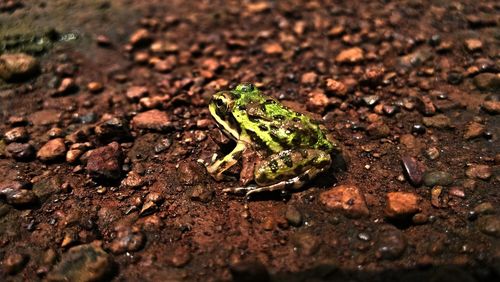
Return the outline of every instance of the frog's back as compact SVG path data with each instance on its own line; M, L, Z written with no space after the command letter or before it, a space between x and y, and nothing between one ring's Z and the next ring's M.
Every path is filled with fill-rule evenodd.
M329 142L317 123L312 120L307 116L289 109L279 102L269 97L260 94L249 96L245 102L245 114L239 114L237 118L246 130L248 134L256 144L269 150L275 153L285 149L311 148L318 149L330 152L334 146Z

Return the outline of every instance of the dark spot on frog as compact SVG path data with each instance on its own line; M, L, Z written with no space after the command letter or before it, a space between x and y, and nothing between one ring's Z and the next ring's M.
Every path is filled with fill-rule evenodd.
M303 167L303 165L298 165L298 166L294 168L294 172L295 174L299 174L302 173Z
M305 173L299 177L299 181L304 183L309 181L310 179L310 177L308 173Z
M268 131L269 129L265 124L261 124L258 126L260 130L264 131Z
M279 115L275 115L274 114L273 119L277 120L281 120L280 121L285 119L286 118L282 115L277 114Z
M246 110L246 107L243 105L239 105L238 108L239 110L244 111Z
M293 162L291 158L290 154L286 154L286 155L281 156L281 159L283 162L287 167L291 167L293 166Z
M300 153L302 158L307 158L308 157L308 153L307 150L299 150Z
M269 167L273 173L276 173L278 169L278 162L275 160L273 160L269 162Z
M293 119L292 117L292 121L296 122L300 122L302 120L298 117L294 117Z

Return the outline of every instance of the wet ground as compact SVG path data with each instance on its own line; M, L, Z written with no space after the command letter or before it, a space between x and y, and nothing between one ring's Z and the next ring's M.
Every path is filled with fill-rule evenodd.
M491 281L500 279L500 233L499 189L500 177L500 63L500 5L495 1L258 1L39 1L1 0L0 7L0 275L2 281L139 281L269 281L402 281ZM291 194L269 193L250 198L222 193L223 188L239 186L238 176L249 164L240 164L229 172L234 176L218 183L208 175L202 163L231 150L234 144L217 128L206 107L213 92L232 88L242 81L255 83L267 94L321 121L343 147L343 156L335 159L333 167L301 190Z

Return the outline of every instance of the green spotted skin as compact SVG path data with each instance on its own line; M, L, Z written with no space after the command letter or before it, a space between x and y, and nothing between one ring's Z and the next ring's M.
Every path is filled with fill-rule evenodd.
M330 154L338 149L336 145L329 141L319 125L306 115L293 111L272 98L262 94L253 84L241 84L231 91L224 91L214 94L209 105L210 112L221 129L230 137L237 141L237 145L231 153L207 167L209 173L217 180L223 179L222 173L236 163L246 149L251 149L259 151L267 157L256 166L254 178L257 185L245 187L224 189L228 192L243 192L248 195L257 192L279 190L296 189L301 187L316 175L329 167L331 163Z

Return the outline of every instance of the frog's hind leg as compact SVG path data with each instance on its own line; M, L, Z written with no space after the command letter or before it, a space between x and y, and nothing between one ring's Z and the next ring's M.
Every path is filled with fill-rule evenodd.
M246 143L242 141L238 141L237 144L233 150L223 158L208 166L207 167L207 171L218 181L223 179L223 172L225 171L237 163L239 159L242 155L246 148Z
M247 198L251 195L255 193L275 191L287 191L300 189L302 187L311 179L322 172L328 168L326 167L320 168L312 167L301 174L293 178L281 181L280 182L265 186L259 186L253 185L245 187L229 188L223 189L223 192L234 193L240 194L244 192Z

